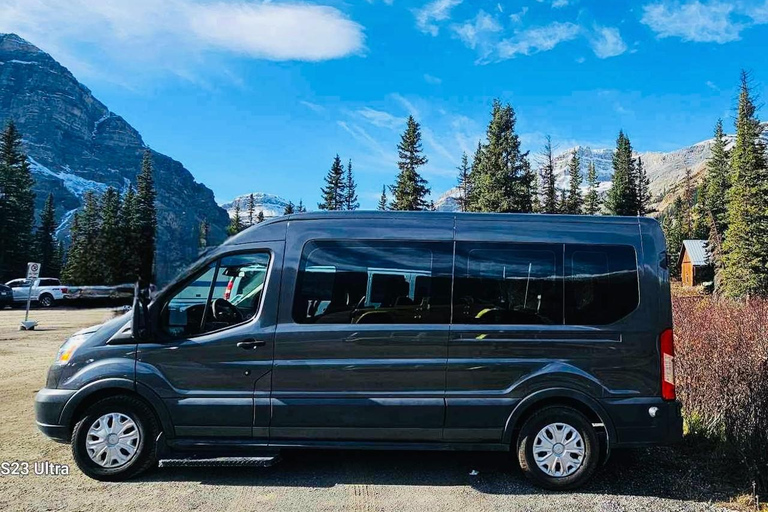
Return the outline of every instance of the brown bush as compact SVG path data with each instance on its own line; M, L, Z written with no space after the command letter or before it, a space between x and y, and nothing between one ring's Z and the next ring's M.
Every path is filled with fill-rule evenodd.
M677 391L690 429L719 441L740 460L762 490L768 490L768 300L751 300L747 302L734 302L709 298L675 297L673 301L675 334Z

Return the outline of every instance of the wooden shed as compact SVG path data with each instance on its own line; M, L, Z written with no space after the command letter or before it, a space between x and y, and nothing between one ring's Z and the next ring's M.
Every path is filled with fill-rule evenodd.
M711 280L713 276L712 267L706 240L684 240L679 257L678 264L680 270L683 286L696 286L707 280Z

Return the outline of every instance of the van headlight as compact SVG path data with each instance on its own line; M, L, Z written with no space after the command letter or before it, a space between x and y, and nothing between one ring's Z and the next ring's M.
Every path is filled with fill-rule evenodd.
M55 364L62 365L66 365L71 359L74 353L87 339L91 333L84 333L80 334L76 334L69 338L60 348L56 355Z

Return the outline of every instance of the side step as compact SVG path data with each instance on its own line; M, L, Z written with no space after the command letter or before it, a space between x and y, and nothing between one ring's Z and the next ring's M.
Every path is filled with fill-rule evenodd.
M160 468L167 467L271 467L279 461L279 456L268 456L266 457L228 457L206 458L189 458L161 459L158 464Z

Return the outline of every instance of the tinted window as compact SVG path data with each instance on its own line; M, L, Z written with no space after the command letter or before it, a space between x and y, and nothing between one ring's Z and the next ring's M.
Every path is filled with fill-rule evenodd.
M40 282L40 286L59 286L60 284L59 280L57 279L41 279Z
M455 283L454 288L454 323L497 324L562 324L563 318L562 287L562 245L548 244L500 244L460 242L457 246Z
M294 320L299 323L370 324L448 323L450 319L450 298L452 247L450 243L416 242L319 242L309 242L304 248L300 265L293 312Z
M639 302L637 263L634 247L627 246L575 245L566 244L565 323L572 325L605 325L618 321L636 309Z
M165 332L174 337L187 337L206 333L239 324L249 320L257 313L263 296L265 279L269 264L269 253L256 253L228 256L209 264L172 295L163 309L162 326Z

